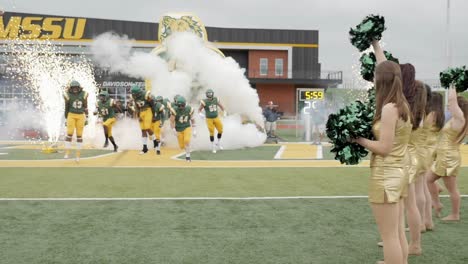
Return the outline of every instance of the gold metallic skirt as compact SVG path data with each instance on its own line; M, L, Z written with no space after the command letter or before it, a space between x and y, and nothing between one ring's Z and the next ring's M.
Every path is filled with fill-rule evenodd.
M431 169L437 176L458 176L459 170L461 163L461 158L460 151L455 149L451 150L447 149L437 149L436 159Z
M369 179L369 202L374 203L385 203L385 195L386 193L388 203L396 203L402 198L407 196L408 183L409 181L408 172L406 168L390 167L386 167L381 166L377 167L371 167L371 175Z

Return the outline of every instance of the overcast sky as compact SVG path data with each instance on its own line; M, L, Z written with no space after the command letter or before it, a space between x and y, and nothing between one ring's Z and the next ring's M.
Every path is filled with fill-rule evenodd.
M437 79L439 71L443 70L447 65L445 46L446 34L446 12L447 0L301 0L240 0L236 1L214 0L197 1L193 0L134 0L128 1L112 0L0 0L0 4L6 11L10 11L69 16L76 16L151 22L157 22L162 14L169 12L191 12L197 14L207 26L255 28L290 29L319 29L319 60L322 64L322 70L343 70L348 77L352 75L352 69L358 65L359 52L350 43L348 37L349 28L356 25L368 14L379 14L385 16L388 30L384 33L385 47L403 62L410 62L415 64L418 79ZM452 66L468 65L468 0L450 0Z

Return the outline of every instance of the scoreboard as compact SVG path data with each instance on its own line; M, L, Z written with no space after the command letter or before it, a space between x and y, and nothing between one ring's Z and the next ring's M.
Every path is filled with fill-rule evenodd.
M325 100L325 90L322 88L299 88L296 95L297 99L296 104L296 114L299 115L303 114L303 113L307 114L311 112L312 108L315 108L317 102Z
M303 90L299 90L299 100L303 101L318 100L324 100L324 96L325 94L323 89L309 89L305 90L305 89Z

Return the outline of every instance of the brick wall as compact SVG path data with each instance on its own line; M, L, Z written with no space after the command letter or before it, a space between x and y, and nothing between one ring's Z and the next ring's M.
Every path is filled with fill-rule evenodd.
M295 115L296 107L295 101L296 99L296 89L293 84L258 84L256 86L260 101L260 105L263 109L268 102L272 100L275 105L279 105L278 110L282 112L287 116L291 116Z
M249 66L249 75L248 73L249 78L287 78L288 74L287 70L288 68L288 52L284 50L249 50L249 58L248 62ZM283 59L283 76L275 76L275 59L279 59ZM260 75L260 58L268 58L268 70L267 75Z

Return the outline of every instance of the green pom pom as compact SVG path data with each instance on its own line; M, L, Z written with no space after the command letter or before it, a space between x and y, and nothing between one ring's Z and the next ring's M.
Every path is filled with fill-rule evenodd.
M457 92L463 92L468 89L468 71L465 66L461 66L463 67L454 68L450 68L445 71L441 72L440 73L440 80L441 84L444 88L448 89L452 83L454 84Z
M374 78L374 74L376 65L376 58L374 53L372 52L371 52L367 54L363 54L360 59L361 65L361 75L364 80L372 82ZM387 60L393 61L399 64L399 60L393 56L390 52L384 51L384 55L386 56Z
M348 142L352 138L363 137L373 139L372 128L372 123L374 115L373 109L370 106L370 104L365 104L360 101L356 101L339 110L338 113L330 115L327 121L326 128L326 133L333 146L331 150L335 155L335 159L345 164L350 165L358 164L363 157L367 156L368 152L365 148L357 144Z
M349 32L350 36L350 40L353 46L355 46L361 52L365 50L370 47L371 43L374 39L376 40L380 40L383 32L386 28L385 27L385 21L384 17L376 15L368 15L355 29L351 28Z

